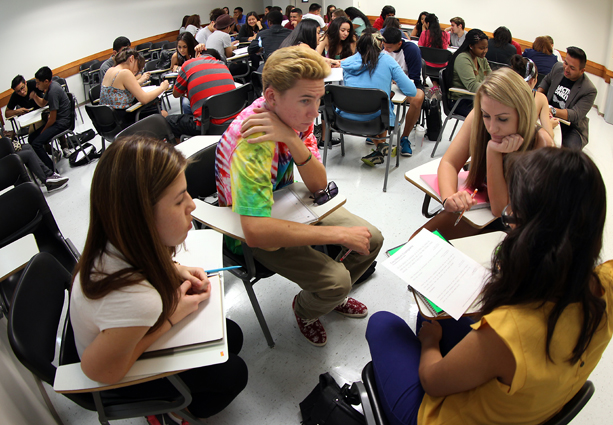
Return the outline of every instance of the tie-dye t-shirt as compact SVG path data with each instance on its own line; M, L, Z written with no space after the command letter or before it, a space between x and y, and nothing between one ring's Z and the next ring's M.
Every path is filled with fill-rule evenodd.
M263 217L270 217L273 200L273 191L293 183L294 179L293 169L294 162L288 147L283 143L273 141L258 143L249 143L241 137L240 132L243 121L252 114L254 109L265 107L265 99L261 97L255 101L237 117L223 135L217 147L215 168L217 189L220 206L232 206L232 210L241 215ZM320 160L316 139L313 134L313 125L304 133L296 132L315 157ZM260 133L250 137L258 137Z

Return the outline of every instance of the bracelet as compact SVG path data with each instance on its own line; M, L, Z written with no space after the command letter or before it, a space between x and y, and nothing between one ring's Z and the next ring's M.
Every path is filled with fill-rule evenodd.
M312 156L312 152L310 152L308 158L303 162L299 164L300 163L296 163L296 166L300 167L305 165L311 160Z
M171 328L174 326L170 319L171 318L167 318L168 323L171 325Z
M445 198L442 203L443 209L445 207L445 203L448 198Z

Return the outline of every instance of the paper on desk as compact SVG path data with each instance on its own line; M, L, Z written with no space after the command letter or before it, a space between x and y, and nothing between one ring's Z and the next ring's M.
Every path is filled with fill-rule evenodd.
M248 45L247 47L239 48L235 50L234 51L234 55L237 56L245 54L249 53L248 52Z
M489 273L487 269L469 257L427 230L423 229L394 255L385 261L383 265L408 284L441 308L452 317L457 320L464 314L481 292L484 283Z
M274 203L271 212L271 216L275 218L307 224L317 221L317 218L307 206L303 204L294 192L289 188L285 188L273 192Z

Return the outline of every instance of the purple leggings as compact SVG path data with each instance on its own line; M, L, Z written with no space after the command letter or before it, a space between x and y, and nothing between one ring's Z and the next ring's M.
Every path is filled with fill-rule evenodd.
M420 406L425 393L421 385L418 372L421 352L421 345L419 340L405 321L391 312L381 311L372 315L367 325L366 336L371 354L378 397L384 413L391 425L398 425L417 424L417 418ZM465 317L457 321L449 319L439 321L443 329L442 338L440 342L441 353L444 356L471 331L470 324L475 323L469 318ZM418 314L416 329L420 329L424 318Z

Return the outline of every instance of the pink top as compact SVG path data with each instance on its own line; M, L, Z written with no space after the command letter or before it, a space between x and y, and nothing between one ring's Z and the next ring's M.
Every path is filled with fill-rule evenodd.
M431 44L429 34L429 30L426 30L421 33L418 43L419 46L432 47ZM446 31L442 31L442 40L443 44L442 49L447 49L449 45L450 41L450 35ZM425 61L426 65L436 68L442 68L447 66L447 63L441 64L436 64Z

